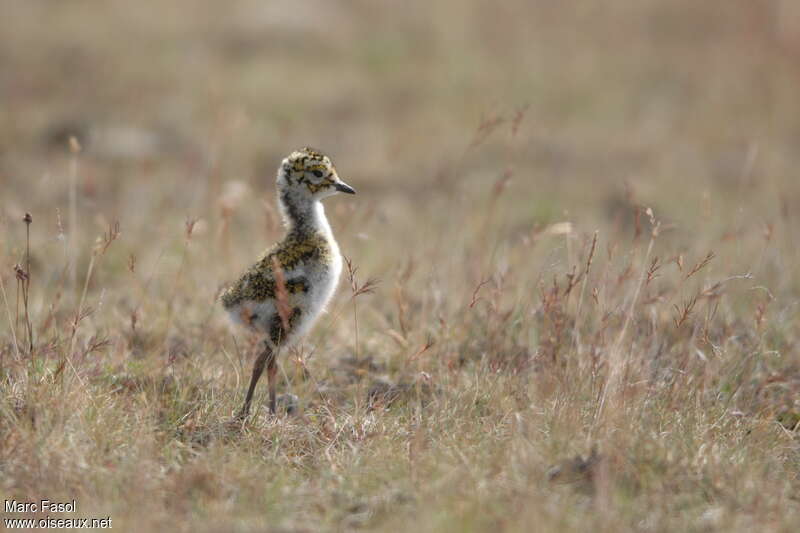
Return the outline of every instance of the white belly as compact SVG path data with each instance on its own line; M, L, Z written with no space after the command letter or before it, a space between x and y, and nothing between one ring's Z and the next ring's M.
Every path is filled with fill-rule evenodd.
M301 313L291 329L289 335L281 342L281 346L291 346L307 334L327 306L336 290L342 270L342 258L334 241L331 257L327 264L313 263L300 264L290 272L285 272L287 281L299 277L305 278L309 289L308 292L289 295L290 308L299 308ZM232 321L268 335L277 311L275 301L271 299L263 302L253 301L246 301L228 310Z
M286 342L290 346L306 335L322 313L324 312L334 293L338 284L342 268L342 260L336 248L333 260L326 268L319 267L306 269L305 275L310 287L309 292L295 297L291 303L302 310L302 314L292 330Z

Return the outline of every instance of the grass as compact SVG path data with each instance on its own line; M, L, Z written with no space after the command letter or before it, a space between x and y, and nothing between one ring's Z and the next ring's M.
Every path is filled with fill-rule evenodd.
M800 353L797 150L798 29L789 1L617 2L600 8L588 2L559 6L512 3L419 6L309 3L289 10L279 4L153 3L14 3L0 23L0 58L15 75L0 76L0 91L7 106L0 118L0 494L21 501L76 500L78 511L57 517L111 517L116 529L463 531L793 531L799 519ZM220 289L281 234L273 199L273 172L285 152L308 143L330 152L340 173L360 194L325 204L350 269L333 303L303 345L281 354L280 391L299 397L298 413L269 418L259 387L255 414L243 427L229 424L242 399L257 341L230 327L215 299Z

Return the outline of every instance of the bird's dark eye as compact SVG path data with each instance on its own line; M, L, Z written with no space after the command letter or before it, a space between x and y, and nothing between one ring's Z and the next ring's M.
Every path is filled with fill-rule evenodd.
M320 178L323 176L323 172L319 170L314 170L313 173L316 177Z

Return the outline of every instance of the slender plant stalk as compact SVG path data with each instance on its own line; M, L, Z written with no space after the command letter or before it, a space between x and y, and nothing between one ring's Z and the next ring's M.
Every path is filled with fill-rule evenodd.
M6 311L8 321L12 336L15 353L17 360L19 360L20 356L17 338L13 320L8 303L7 296L4 283L2 274L0 274L0 293L2 293L3 300ZM2 366L2 360L0 357L0 369ZM0 351L0 356L1 358L2 351Z
M613 395L617 399L620 387L620 377L628 362L628 356L621 356L620 351L635 309L641 290L644 285L647 276L649 260L658 232L659 227L657 224L653 229L649 243L642 264L642 272L639 280L636 285L622 328L610 351L609 368L609 375L603 389L598 407L595 413L594 424L598 422L602 417L609 395Z
M69 179L69 243L70 247L69 258L71 287L75 288L77 285L77 249L78 243L77 239L78 233L77 191L79 155L81 148L80 144L75 137L70 137L69 142L69 148L72 155L70 162Z
M28 334L28 347L31 357L33 357L33 334L29 311L29 299L31 278L30 255L30 226L32 222L32 218L30 214L26 213L23 221L26 223L26 276L24 280L24 290L23 294L26 329Z
M358 363L359 357L359 334L358 321L357 304L355 296L352 300L354 327L355 344L354 355L355 359Z
M83 311L88 291L88 287L92 278L95 266L99 258L103 256L111 244L119 235L119 224L118 222L109 227L108 233L103 235L93 250L85 278L81 296L73 321L68 350L64 357L64 362L68 364L76 377L84 389L86 389L86 384L78 373L72 362L72 356L75 346L77 330L83 317ZM90 394L90 397L94 401Z
M587 262L583 274L583 278L576 309L575 316L575 321L576 325L574 329L573 342L573 346L580 356L581 353L580 330L578 323L581 313L590 271L596 249L599 231L595 230L592 242L587 259Z

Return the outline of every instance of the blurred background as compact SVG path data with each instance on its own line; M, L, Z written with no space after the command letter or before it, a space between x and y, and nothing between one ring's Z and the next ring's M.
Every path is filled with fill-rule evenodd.
M798 250L792 232L800 203L800 98L800 4L786 0L568 2L441 2L295 1L167 2L4 0L0 22L0 165L3 274L10 288L13 264L23 262L25 239L22 215L31 212L32 273L45 288L32 291L31 304L41 315L53 290L67 286L65 301L78 298L94 241L118 220L122 235L88 288L103 293L124 324L133 309L147 308L132 291L157 300L170 291L182 301L189 325L208 314L218 290L282 233L274 204L274 174L281 157L305 144L329 152L343 177L360 192L355 198L335 198L326 203L343 250L368 275L391 279L412 262L427 283L446 293L467 291L489 272L485 251L520 249L532 283L569 269L575 252L598 229L607 247L639 237L647 206L662 222L666 259L687 251L724 253L725 275L756 273L778 293L796 294ZM189 267L184 251L186 221L194 221ZM527 246L552 232L558 236L532 251ZM120 276L137 266L136 281ZM448 275L468 264L463 277Z
M342 176L360 192L355 198L335 198L326 203L344 251L366 275L392 279L413 263L424 286L447 294L464 293L513 255L529 270L528 286L568 270L593 231L600 231L605 248L639 238L648 206L662 223L663 259L714 251L724 256L724 275L755 274L777 294L794 295L798 289L796 225L800 200L800 98L800 4L786 0L568 2L369 2L365 1L101 2L3 1L0 34L0 164L3 277L13 286L12 265L24 261L23 213L31 212L31 270L43 290L33 290L30 305L41 317L56 289L67 303L78 298L95 239L119 221L121 236L87 287L119 315L103 315L106 326L125 324L134 311L141 321L152 302L152 324L161 321L163 294L170 294L168 326L192 328L213 313L216 292L282 233L274 202L274 174L281 157L307 144L330 153ZM175 297L185 307L176 324L171 320ZM191 253L186 256L186 222L192 222ZM550 234L545 246L531 247Z
M11 227L25 210L35 214L34 241L67 234L71 162L68 139L73 134L81 145L77 169L78 239L91 239L111 220L119 220L128 239L155 230L180 232L184 219L196 218L218 232L224 210L230 210L233 247L249 255L272 237L264 214L271 206L275 167L295 147L310 145L330 153L343 176L361 192L355 201L332 200L331 207L353 235L391 237L401 247L417 246L420 236L407 227L424 219L433 225L471 223L474 204L503 173L511 173L507 224L520 229L564 219L585 224L587 231L624 222L627 203L646 204L687 234L696 234L699 226L712 226L715 233L761 231L800 203L796 173L800 156L800 6L791 0L661 1L492 2L242 1L225 2L2 1L0 27L0 181L4 246L9 254ZM380 251L389 263L399 258Z

